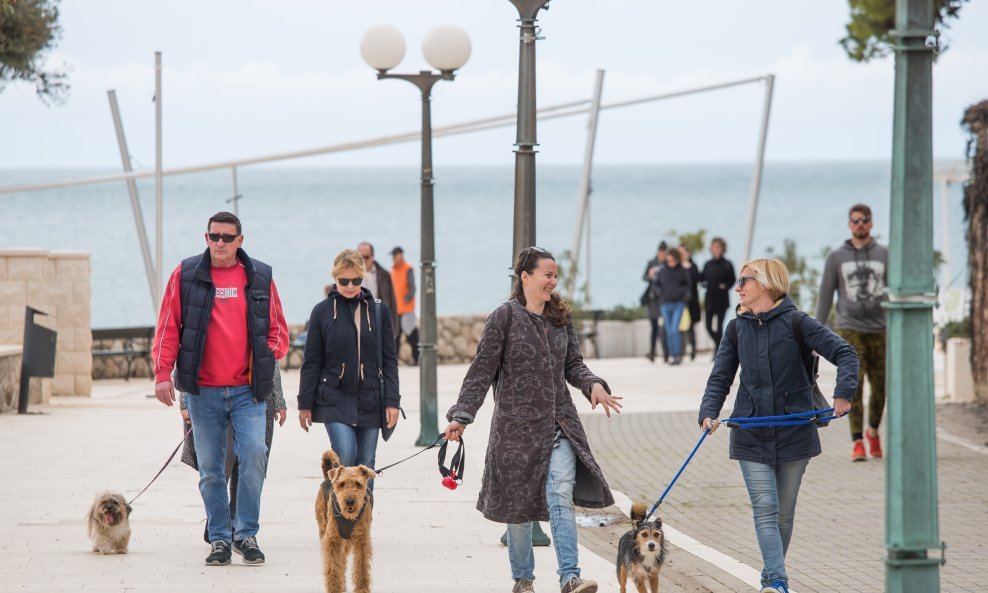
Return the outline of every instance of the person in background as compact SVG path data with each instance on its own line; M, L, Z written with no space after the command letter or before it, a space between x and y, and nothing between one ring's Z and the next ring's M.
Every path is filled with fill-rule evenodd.
M736 288L740 300L735 321L736 339L723 339L706 386L698 416L702 428L711 433L717 428L721 410L740 366L742 372L731 418L742 418L774 416L814 410L812 384L794 330L793 313L798 310L789 296L789 277L785 265L779 260L755 259L743 264ZM789 593L785 559L792 536L796 503L801 481L810 459L822 453L817 425L812 421L804 424L755 428L733 428L730 437L730 458L738 461L750 499L757 540L763 561L761 576L762 593ZM798 323L806 346L837 366L837 375L833 404L835 417L847 414L857 386L858 358L852 347L817 320L801 312Z
M886 297L888 250L877 242L870 234L873 224L871 208L863 204L854 204L849 211L848 226L852 236L839 247L828 253L821 280L816 317L822 323L827 323L833 301L834 290L838 293L835 328L839 335L854 347L861 359L857 390L850 411L850 429L852 440L851 461L867 460L863 439L867 437L870 455L875 459L883 456L878 429L883 416L886 398L885 370L886 358L886 316L881 304ZM866 375L870 387L867 428L862 432L864 421L863 384Z
M364 262L364 286L370 293L373 298L380 299L383 305L389 309L393 326L393 334L398 334L398 305L390 273L385 267L375 260L375 253L373 245L368 242L363 242L358 245L357 250Z
M308 334L301 367L298 401L300 427L307 432L314 422L324 424L332 448L343 466L362 465L375 468L376 451L383 420L389 428L397 424L400 402L397 360L390 310L381 304L379 319L375 313L375 302L369 290L362 286L365 272L363 257L356 250L346 249L334 258L332 273L335 282L328 296L313 308L308 325ZM378 342L384 351L378 353ZM382 387L380 381L384 381L382 402ZM373 479L368 486L373 489Z
M244 564L262 564L266 560L255 539L259 530L260 498L265 475L268 449L265 440L266 399L273 395L276 360L285 357L289 346L289 334L270 266L248 256L241 247L244 240L240 219L230 212L219 212L209 219L205 236L206 252L183 260L171 274L162 301L152 352L156 398L168 407L174 404L176 387L186 398L200 473L199 489L206 509L208 538L211 550L205 561L210 566L230 565L232 551L242 555ZM225 471L228 432L232 425L239 469L236 514L231 518Z
M666 254L665 266L659 269L656 279L656 283L661 295L661 309L663 320L666 330L666 341L672 365L679 365L682 361L682 342L679 328L682 315L690 299L691 293L690 285L691 279L690 273L681 263L681 252L674 248L668 250Z
M696 336L695 327L700 321L701 309L700 304L698 287L702 280L702 273L700 269L692 258L690 250L685 244L681 244L678 248L680 252L683 267L688 271L690 286L690 297L687 307L690 317L690 322L687 329L683 332L684 342L689 342L690 346L690 360L695 360L696 356ZM683 348L685 354L685 345Z
M413 365L418 365L419 356L418 345L418 331L415 310L416 306L415 297L416 290L413 267L405 260L403 248L396 246L391 251L393 262L391 273L391 278L396 298L397 313L399 317L398 332L396 336L396 349L400 344L401 335L404 335L411 349Z
M714 358L722 338L726 314L730 304L730 291L736 280L736 274L732 262L724 257L727 249L726 242L721 237L715 237L711 240L709 248L712 258L705 263L701 275L706 288L704 304L706 329L714 343Z
M668 362L669 356L661 313L661 299L656 281L659 269L664 266L665 258L668 247L666 241L660 241L655 256L647 262L642 278L646 283L646 288L640 299L641 305L645 307L650 322L651 332L649 353L646 357L653 363L656 356L656 343L660 342L663 353L663 361Z

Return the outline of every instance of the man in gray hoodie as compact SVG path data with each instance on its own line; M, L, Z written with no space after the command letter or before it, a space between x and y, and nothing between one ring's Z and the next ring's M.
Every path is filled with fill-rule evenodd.
M850 207L848 224L852 237L827 255L822 277L816 314L817 321L827 323L833 301L834 290L838 292L835 329L857 352L860 360L857 390L851 402L850 427L853 443L851 461L866 461L863 437L867 438L871 457L882 458L882 452L878 431L882 419L886 397L885 383L886 319L881 303L886 298L888 249L878 244L870 234L873 225L871 209L862 203ZM867 429L863 430L864 415L862 398L864 378L866 374L870 388Z

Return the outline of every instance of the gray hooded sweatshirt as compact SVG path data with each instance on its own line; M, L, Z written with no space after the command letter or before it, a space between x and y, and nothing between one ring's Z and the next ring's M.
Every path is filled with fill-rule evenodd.
M885 289L887 285L887 271L888 249L872 239L869 243L860 249L854 247L850 239L828 254L824 267L816 313L816 319L826 324L833 300L834 291L838 290L838 301L836 307L836 329L875 333L886 332L886 317L880 302L885 301Z

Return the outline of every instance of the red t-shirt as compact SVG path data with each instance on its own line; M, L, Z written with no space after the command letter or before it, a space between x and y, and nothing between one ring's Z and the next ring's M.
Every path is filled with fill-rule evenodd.
M239 261L236 265L225 268L212 267L210 271L215 291L199 375L200 386L215 387L237 386L249 384L249 369L251 348L247 325L247 304L245 290L247 278L243 265ZM181 264L172 273L163 298L155 340L152 349L156 382L169 381L178 353L181 322ZM271 281L270 326L267 342L276 359L282 359L288 351L288 330L275 284Z

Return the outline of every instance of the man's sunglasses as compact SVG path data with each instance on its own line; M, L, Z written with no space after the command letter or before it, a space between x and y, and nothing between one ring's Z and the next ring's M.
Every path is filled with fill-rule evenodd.
M214 243L218 243L222 239L225 243L230 244L240 236L236 234L207 233L207 236L210 241Z
M862 217L852 217L848 220L853 224L858 224L860 223L867 224L871 222L871 218L867 216Z
M351 283L358 288L362 283L363 278L340 278L336 280L340 285L345 287L350 285Z

